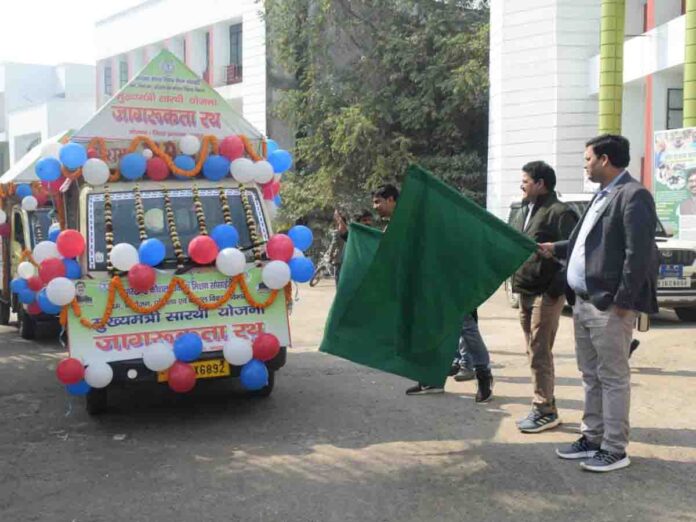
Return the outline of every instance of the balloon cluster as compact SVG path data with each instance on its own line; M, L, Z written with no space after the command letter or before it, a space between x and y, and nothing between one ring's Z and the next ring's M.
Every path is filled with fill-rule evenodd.
M81 278L81 268L75 258L81 255L85 248L85 241L83 237L78 231L69 229L61 231L56 223L49 228L49 240L38 242L33 251L33 259L38 264L38 268L30 262L26 261L21 262L17 268L17 277L11 281L10 287L13 293L17 294L19 300L30 315L37 315L41 313L52 315L60 313L62 307L72 302L76 294L74 280Z
M81 361L75 358L65 358L59 362L56 368L56 375L59 381L65 385L68 393L79 396L85 395L93 388L103 388L109 385L113 379L113 369L107 362L99 361L91 362L84 366Z
M281 289L291 280L302 283L310 280L314 273L314 266L310 258L305 257L303 252L311 246L313 239L313 234L307 226L297 225L288 230L288 234L276 234L272 236L266 245L266 251L270 262L266 264L262 271L262 280L267 287L273 289Z

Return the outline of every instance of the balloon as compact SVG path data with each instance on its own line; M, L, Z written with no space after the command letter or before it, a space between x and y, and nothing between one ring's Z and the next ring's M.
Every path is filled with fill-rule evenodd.
M120 161L120 171L122 176L129 180L135 180L141 178L145 173L147 165L147 161L141 154L135 153L130 153L123 156Z
M160 342L145 347L143 354L143 363L150 371L163 371L169 369L176 361L176 357L172 348L172 347L162 342Z
M61 177L61 163L58 159L51 157L43 158L38 161L35 166L35 172L38 178L42 181L49 182L57 180Z
M129 271L133 266L139 262L138 252L135 247L127 243L119 243L113 247L110 256L112 265L118 270L123 271Z
M192 390L196 382L196 374L194 369L190 364L178 361L176 361L168 371L168 383L170 388L174 391L180 393L184 393Z
M61 383L68 385L80 382L84 377L84 368L80 360L73 358L65 358L59 362L56 368L56 376Z
M224 138L220 144L219 149L220 154L226 157L228 160L232 161L243 156L245 148L243 141L237 136L229 136Z
M223 156L219 155L210 155L203 164L202 171L204 176L209 180L216 181L223 179L229 173L230 165L230 160Z
M203 349L203 344L201 338L198 334L192 332L188 332L179 336L175 339L173 347L176 358L180 361L189 362L195 361L201 354Z
M57 194L60 190L67 179L61 176L61 177L54 181L46 183L47 182L42 182L42 186L47 190L49 194Z
M56 240L56 244L58 251L63 257L70 258L78 257L84 252L85 246L85 240L81 233L76 230L68 229L61 232Z
M57 238L59 235L61 231L60 225L56 223L53 223L49 228L48 233L48 237L49 241L56 242Z
M218 270L225 275L232 277L240 274L245 270L246 264L246 259L244 254L239 250L235 248L225 248L220 251L216 259L216 266Z
M0 237L4 238L9 237L11 230L10 225L7 223L4 223L0 224Z
M267 368L263 362L253 359L242 367L240 374L240 380L243 387L248 390L252 391L259 390L267 386L269 377Z
M239 158L232 161L230 168L231 176L239 183L248 183L254 180L254 163L250 160L246 158Z
M112 382L113 376L113 369L107 362L91 362L86 368L84 374L84 379L87 384L94 388L103 388L107 386Z
M27 288L19 291L18 296L19 301L23 304L29 304L33 303L36 299L36 293Z
M282 203L281 197L278 193L273 199L274 204L278 207L280 207Z
M32 196L27 196L22 199L22 201L21 205L24 210L29 212L32 211L36 210L38 207L38 201L36 197Z
M166 162L162 159L158 157L153 157L147 160L146 169L146 173L148 178L155 181L161 181L165 179L169 176L169 168Z
M27 279L16 278L11 281L10 286L11 291L16 294L19 294L21 291L29 289Z
M186 171L191 171L195 169L196 163L194 159L190 156L182 155L178 155L174 161L175 165L180 169ZM177 176L178 179L184 179L186 180L190 177L184 176Z
M40 291L44 286L44 283L39 276L33 276L27 280L28 288L33 291L36 292Z
M268 161L273 167L275 173L282 173L290 169L292 165L293 160L291 154L287 151L280 149L278 149L268 155Z
M224 357L231 365L238 366L243 366L253 358L253 350L251 342L247 339L243 339L233 335L232 334L223 347L223 353Z
M315 268L311 259L304 257L290 259L289 264L292 280L300 283L309 282L314 274Z
M34 260L39 264L43 261L50 258L59 258L60 256L55 242L49 241L41 241L34 247L33 254Z
M66 273L65 277L72 280L80 279L82 274L80 265L76 260L72 259L62 259L66 269Z
M66 390L72 395L79 396L83 396L88 394L91 389L88 383L83 380L80 382L66 386Z
M88 148L87 151L87 155L88 159L100 158L99 152L96 149L92 148Z
M273 190L272 183L268 183L262 186L262 190L263 198L266 200L272 200L274 196Z
M267 139L266 143L267 155L268 155L279 149L278 143L275 140L271 139Z
M51 143L47 143L43 145L42 144L41 155L44 159L45 158L51 157L56 159L60 159L60 151L64 145L56 141Z
M46 287L46 295L50 301L52 303L57 306L64 306L72 302L76 294L76 290L74 282L64 277L59 277L52 280Z
M41 310L45 313L49 315L56 315L60 313L62 309L62 307L51 302L47 295L46 289L44 287L37 295L36 299L39 306Z
M271 289L280 289L287 285L290 280L290 269L287 263L280 261L271 261L262 269L262 280L267 287Z
M139 258L141 263L151 266L157 266L165 259L166 253L166 248L163 242L155 238L150 238L141 243L138 249Z
M254 181L259 184L263 184L270 183L274 178L274 172L273 167L268 161L262 160L253 164Z
M83 166L87 160L87 152L84 146L77 143L67 143L60 150L59 157L62 164L69 170L74 170Z
M152 158L153 158L153 151L150 149L146 149L148 148L144 149L143 148L142 155L148 160Z
M26 310L28 314L34 316L39 315L41 314L43 310L41 308L39 303L35 301L27 306Z
M156 275L155 271L150 265L139 263L131 267L128 273L128 279L130 287L141 293L147 292L155 285L156 279Z
M284 234L274 234L269 240L266 245L266 251L269 258L273 260L288 261L291 259L294 252L295 245L289 236Z
M311 230L307 227L303 225L295 225L288 231L288 235L294 244L295 247L303 251L307 250L311 245L313 241L313 234Z
M305 257L303 252L297 248L295 246L293 254L292 259L298 258Z
M86 161L83 167L82 172L83 177L86 182L93 186L100 186L104 184L108 181L111 174L108 165L102 160L98 158L91 158Z
M2 224L6 223L7 219L7 215L1 208L0 211L0 224Z
M56 278L66 276L66 267L60 258L49 258L41 262L39 266L39 276L45 285L47 284Z
M37 202L37 206L45 206L49 199L49 195L45 192L42 190L41 192L37 191L36 195L34 197L36 198Z
M191 240L188 246L188 254L191 259L198 264L203 265L209 264L215 261L219 251L218 247L214 240L210 236L199 235Z
M275 357L280 351L280 346L278 338L274 335L269 333L263 333L258 335L254 341L252 346L253 350L253 358L262 361L269 361Z
M193 135L186 135L181 138L179 143L180 149L182 153L191 156L196 154L200 149L201 144L199 139Z
M25 184L21 184L16 186L15 194L19 200L32 195L32 190L30 186L30 185Z
M20 277L24 279L28 279L34 276L36 272L34 265L30 262L24 261L18 265L17 272Z
M233 225L225 224L221 224L214 227L210 235L217 245L219 249L229 248L233 248L237 246L239 239L239 234L237 230Z

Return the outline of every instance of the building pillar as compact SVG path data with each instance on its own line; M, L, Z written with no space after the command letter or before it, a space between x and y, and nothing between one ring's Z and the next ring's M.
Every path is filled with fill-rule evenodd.
M647 188L652 188L653 154L653 138L654 128L653 107L654 103L653 98L653 75L651 74L646 77L645 84L645 97L644 102L645 106L644 119L644 155L642 159L641 181ZM645 24L646 32L655 28L655 0L647 0L646 7L646 17Z
M684 91L683 108L683 127L696 127L696 0L686 0L686 24L685 47L684 80L683 93Z
M601 12L600 43L599 113L599 134L608 133L621 134L622 101L623 95L623 53L625 14L625 0L602 0Z

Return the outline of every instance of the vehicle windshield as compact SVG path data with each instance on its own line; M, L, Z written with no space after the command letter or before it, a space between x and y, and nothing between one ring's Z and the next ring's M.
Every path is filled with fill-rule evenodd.
M163 242L166 248L166 257L162 268L176 268L176 260L165 213L163 192L159 190L141 190L144 213L144 222L148 238L156 238ZM87 207L87 218L88 268L92 271L106 271L106 247L104 223L104 193L88 194ZM136 217L134 192L111 192L112 219L114 236L114 244L125 243L137 246L140 242L139 230ZM195 212L192 189L169 191L177 231L185 257L190 240L199 235L199 227ZM238 189L225 189L232 216L232 223L239 233L239 248L247 251L249 260L251 244L240 193ZM216 225L224 223L223 213L219 198L219 189L200 189L199 193L204 212L208 234ZM269 239L263 216L261 204L255 192L247 191L250 205L252 209L259 236L263 241Z
M48 232L50 227L53 222L53 208L41 208L29 213L30 235L32 245L32 249L37 243L48 239Z

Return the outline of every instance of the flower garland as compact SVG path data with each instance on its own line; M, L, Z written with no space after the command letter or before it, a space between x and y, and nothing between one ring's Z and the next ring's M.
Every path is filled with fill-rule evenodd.
M220 203L223 213L223 218L225 223L229 225L233 225L233 222L230 208L228 199L226 194L226 190L221 186L219 188L219 199Z
M143 201L142 200L142 196L137 183L134 188L134 203L136 215L136 219L138 227L139 233L139 238L141 242L147 240L147 234L145 222Z
M203 206L198 189L198 188L195 184L192 188L192 192L194 205L194 210L198 224L199 230L200 235L207 236L208 234Z
M114 238L112 214L112 207L110 193L108 187L106 187L104 193L104 213L105 235L105 240L107 259L107 272L111 275L113 275L115 271L111 259L111 254L114 244Z
M262 253L261 246L263 243L259 242L256 225L253 214L245 187L241 184L240 189L240 195L245 215L245 219L249 233L249 235L256 266L261 266L262 258Z
M168 190L164 186L163 191L165 212L169 234L177 261L177 270L182 270L184 267L185 259L180 239L177 231L174 212Z

